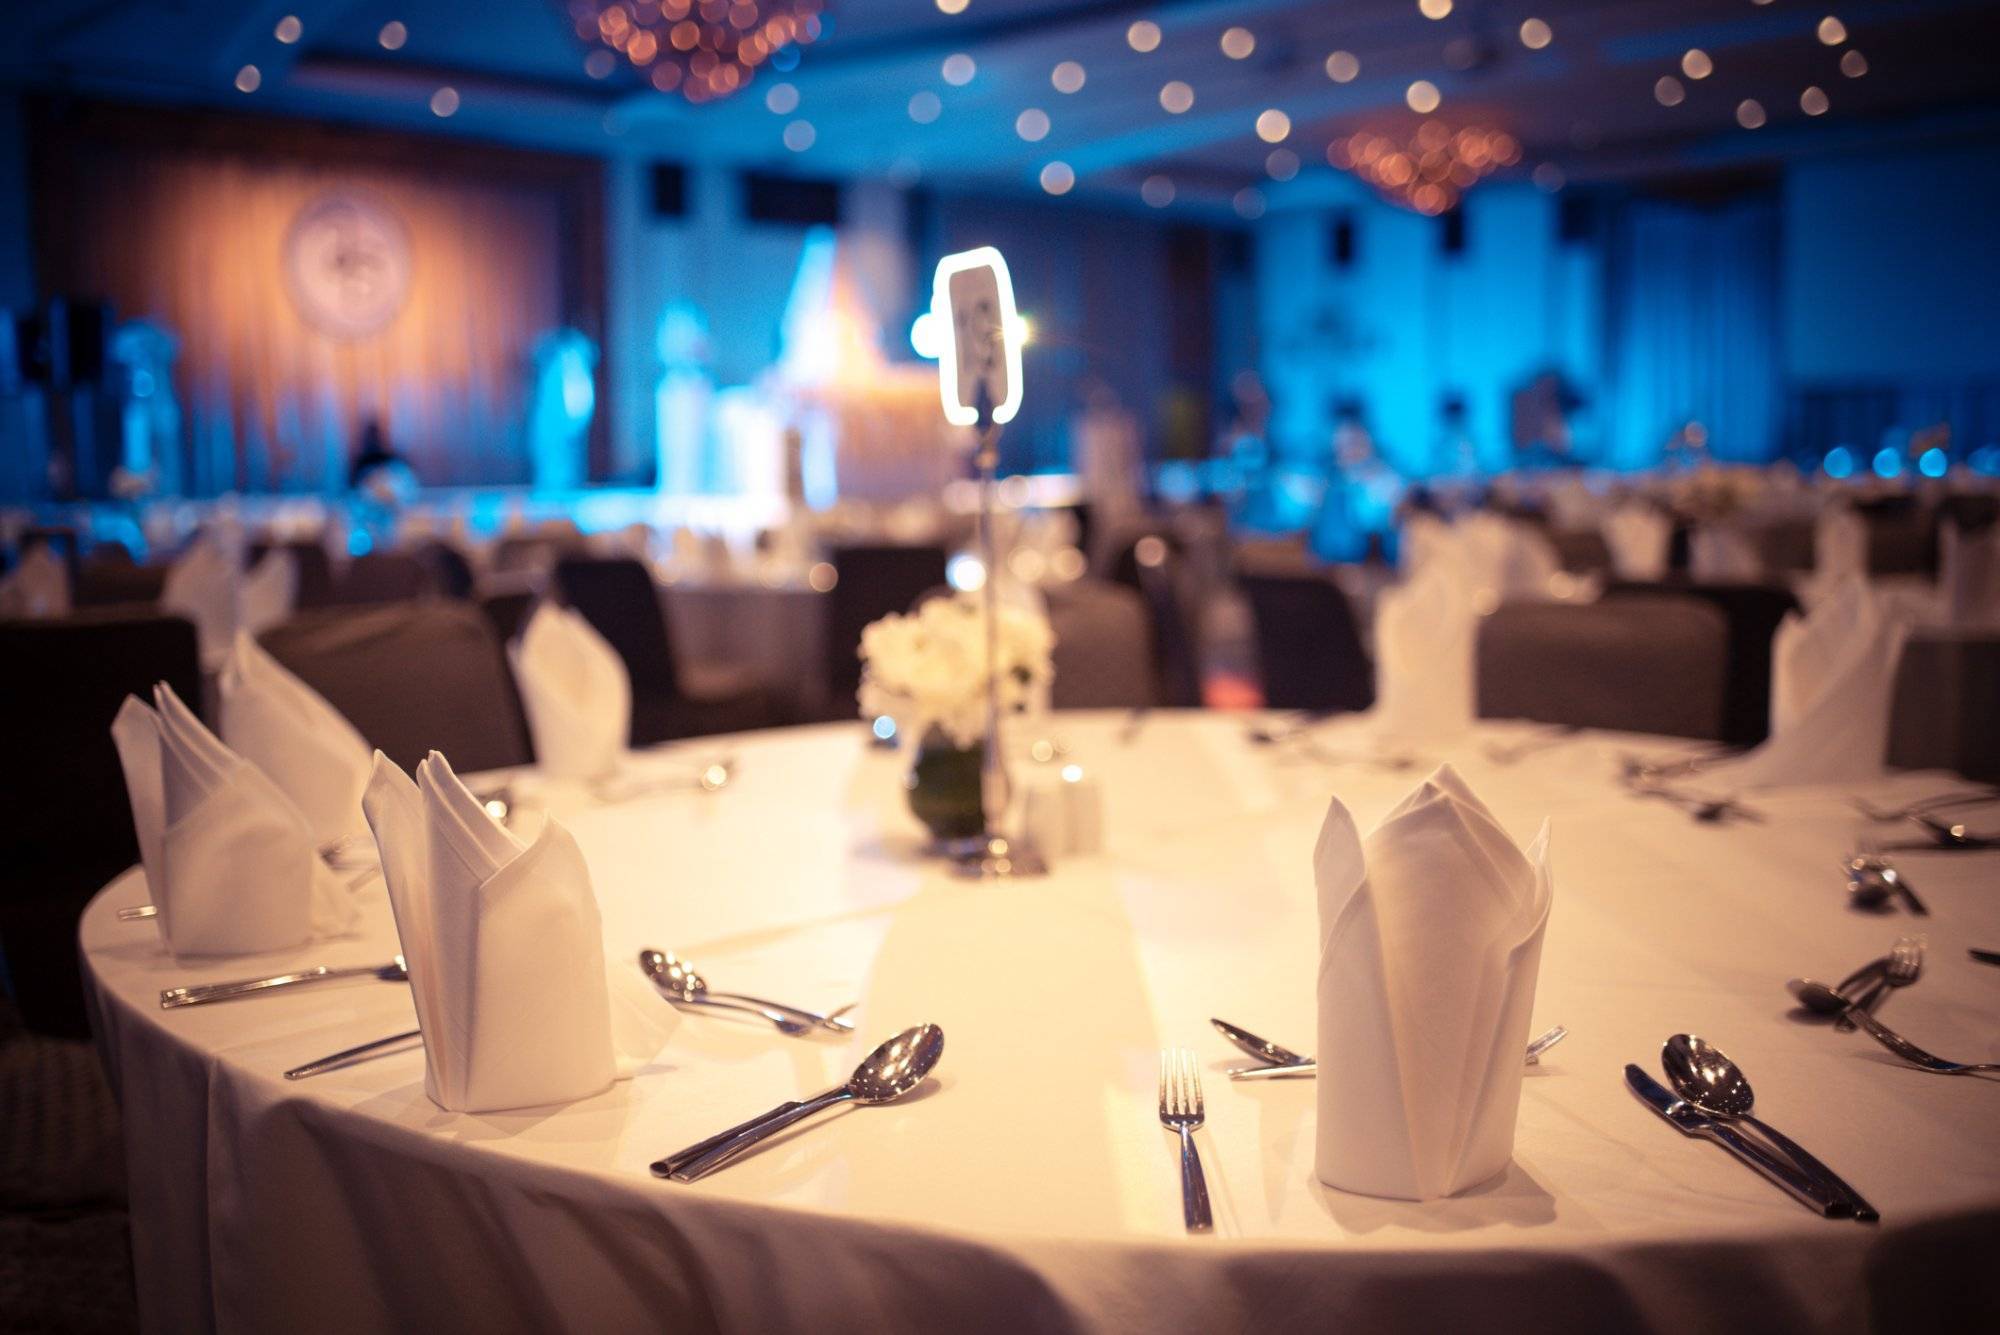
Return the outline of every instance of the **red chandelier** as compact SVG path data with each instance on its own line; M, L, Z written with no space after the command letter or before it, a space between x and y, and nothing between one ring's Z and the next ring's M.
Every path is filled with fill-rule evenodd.
M694 104L723 98L748 85L758 67L788 47L810 44L820 35L823 0L570 0L569 11L580 39L601 45L585 63L592 73L605 78L622 58L664 93L678 92Z
M1332 142L1326 151L1330 165L1355 172L1391 200L1426 215L1439 215L1455 205L1464 191L1495 170L1520 162L1520 143L1507 132L1479 127L1466 127L1455 131L1441 121L1426 119L1406 139L1363 130Z

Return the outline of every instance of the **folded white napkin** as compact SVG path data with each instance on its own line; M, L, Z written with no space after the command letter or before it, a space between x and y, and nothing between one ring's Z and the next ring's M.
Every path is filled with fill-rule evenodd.
M1689 553L1689 572L1697 582L1742 583L1759 581L1763 575L1763 559L1753 539L1741 526L1731 523L1704 523L1696 526L1690 538Z
M1940 528L1940 593L1947 619L1957 625L1986 624L2000 619L2000 524L1981 531L1965 532L1955 523L1947 521Z
M154 688L155 709L129 696L113 722L112 734L119 753L149 889L163 937L175 955L245 954L281 949L350 929L357 914L349 891L317 853L318 840L298 807L257 767L227 748L163 682Z
M305 815L316 840L322 843L366 831L360 798L369 781L372 751L364 739L333 706L259 647L248 633L239 632L218 677L222 737L229 747L264 771Z
M1653 505L1624 505L1604 518L1600 526L1616 573L1623 579L1652 581L1662 579L1667 573L1673 526L1670 518Z
M1814 532L1814 581L1829 583L1868 575L1868 534L1866 522L1852 507L1843 504L1829 507L1816 518Z
M419 766L415 783L378 751L363 805L377 841L426 1048L426 1094L448 1112L480 1112L574 1101L600 1092L656 1054L668 1033L670 1010L647 986L634 956L608 977L598 907L583 857L570 835L552 818L526 843L491 818L436 751Z
M255 635L285 620L292 612L296 597L297 575L296 561L289 551L275 549L268 552L241 580L237 600L237 629Z
M66 616L73 605L67 566L44 544L38 544L24 554L19 565L0 580L0 617L37 618Z
M1412 579L1380 595L1375 622L1376 702L1370 717L1382 734L1400 737L1440 737L1460 734L1471 727L1475 716L1475 656L1478 621L1469 577L1453 557L1441 552L1430 556Z
M255 634L288 617L295 599L296 567L290 553L271 551L245 576L225 540L203 536L168 571L159 601L164 610L180 613L194 623L205 668L218 669L240 628Z
M1885 761L1895 676L1909 627L1859 578L1851 578L1828 592L1805 616L1787 615L1774 637L1770 737L1741 760L1711 769L1704 784L1781 785L1843 782L1878 775Z
M538 764L544 773L555 778L589 778L605 776L615 770L628 742L631 713L631 689L627 668L615 649L577 611L544 603L537 607L519 640L508 648L532 733Z
M1323 1074L1317 1086L1316 1176L1331 1187L1377 1196L1427 1200L1468 1190L1503 1171L1511 1156L1526 1046L1552 889L1546 824L1524 855L1450 767L1441 767L1362 841L1343 803L1332 800L1314 853L1322 949L1319 975L1317 1059Z
M1483 510L1463 518L1454 525L1460 553L1476 587L1498 601L1549 597L1549 580L1562 569L1552 541L1534 525Z

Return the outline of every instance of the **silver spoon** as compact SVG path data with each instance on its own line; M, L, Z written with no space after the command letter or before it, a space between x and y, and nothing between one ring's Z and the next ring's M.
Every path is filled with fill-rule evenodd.
M852 1032L854 1025L849 1021L800 1008L740 994L711 991L706 981L690 963L668 952L647 948L639 953L641 969L672 999L685 1004L712 1006L760 1014L784 1032L795 1034L816 1027L841 1032Z
M316 966L270 977L176 987L162 990L159 1003L162 1009L171 1009L237 998L301 985L348 978L370 977L384 982L408 982L409 976L405 958L398 953L388 964L345 967Z
M1228 1071L1229 1079L1238 1081L1316 1077L1317 1066L1315 1058L1303 1056L1221 1019L1211 1017L1211 1024L1242 1051L1266 1064L1255 1068L1236 1068ZM1569 1030L1557 1024L1530 1041L1524 1052L1524 1064L1537 1065L1541 1056L1567 1037Z
M1962 1074L2000 1072L2000 1063L1958 1063L1932 1055L1882 1024L1854 1003L1834 993L1823 984L1808 980L1796 980L1795 989L1806 1004L1815 1010L1833 1006L1853 1017L1856 1023L1885 1047L1911 1064L1928 1071L1947 1074Z
M1842 1196L1852 1207L1855 1218L1864 1222L1878 1220L1880 1213L1839 1176L1797 1144L1754 1116L1754 1091L1739 1067L1715 1046L1692 1034L1675 1034L1663 1045L1662 1066L1676 1092L1700 1110L1721 1118L1744 1122L1758 1131L1802 1169Z
M652 1173L690 1183L718 1169L767 1137L805 1118L845 1101L875 1106L898 1100L923 1082L942 1056L945 1035L936 1024L925 1024L905 1030L870 1053L844 1083L802 1102L788 1103L650 1165Z

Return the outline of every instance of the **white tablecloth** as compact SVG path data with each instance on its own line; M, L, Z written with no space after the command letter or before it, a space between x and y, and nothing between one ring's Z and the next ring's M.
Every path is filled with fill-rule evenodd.
M361 935L293 953L189 966L163 956L153 926L114 919L147 891L134 871L97 897L80 929L105 1049L126 1112L135 1258L143 1313L152 1331L776 1329L1856 1329L1921 1323L2000 1301L2000 1088L1901 1068L1870 1041L1793 1019L1783 981L1795 973L1834 979L1915 928L1930 933L1931 967L1883 1016L1934 1050L1966 1060L2000 1058L2000 971L1967 960L1968 944L2000 947L2000 896L1993 856L1911 854L1903 865L1936 914L1924 921L1851 911L1835 861L1862 825L1833 790L1760 797L1767 824L1717 827L1626 796L1609 780L1621 738L1584 737L1503 769L1469 742L1449 755L1519 837L1552 814L1556 893L1534 1022L1574 1031L1526 1081L1513 1167L1461 1199L1423 1205L1343 1195L1314 1181L1311 1082L1227 1083L1221 1070L1240 1060L1207 1025L1218 1014L1304 1051L1312 1048L1317 929L1309 857L1329 793L1338 791L1367 826L1411 784L1411 776L1283 761L1243 741L1241 717L1153 715L1128 746L1111 714L1059 716L1056 730L1108 794L1108 849L1033 882L966 884L919 857L896 756L864 748L858 724L734 740L741 776L728 790L603 807L551 794L589 858L615 960L654 944L693 958L714 984L810 1004L860 1001L853 1041L798 1041L721 1019L685 1016L647 1071L582 1104L504 1114L448 1115L425 1099L417 1050L287 1084L283 1068L415 1023L406 988L371 982L162 1013L158 989L306 964L381 961L395 949L382 892L369 889ZM1661 1041L1681 1029L1708 1036L1748 1068L1763 1114L1850 1177L1884 1212L1879 1227L1820 1221L1712 1147L1678 1135L1624 1090L1622 1064L1655 1065ZM653 1179L648 1161L765 1107L833 1085L874 1042L920 1020L942 1024L947 1048L933 1089L896 1106L839 1111L692 1187ZM1183 1233L1174 1141L1155 1117L1157 1048L1191 1045L1207 1069L1207 1127L1198 1135L1217 1216L1215 1236ZM1908 775L1868 787L1882 799L1934 790L1939 776Z

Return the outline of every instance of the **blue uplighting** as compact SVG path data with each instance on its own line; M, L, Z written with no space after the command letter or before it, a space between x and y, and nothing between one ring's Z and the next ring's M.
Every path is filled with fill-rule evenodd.
M1972 452L1967 461L1969 467L1976 473L1986 476L2000 476L2000 444L1988 444Z
M1877 451L1872 462L1872 469L1877 476L1886 479L1894 478L1900 474L1902 466L1901 454L1892 447L1885 447Z
M1949 460L1944 450L1935 446L1924 451L1918 461L1918 469L1924 476L1932 478L1942 478L1948 473Z
M1836 479L1845 479L1852 476L1855 466L1854 454L1846 445L1837 445L1828 451L1823 461L1823 469L1829 477Z

